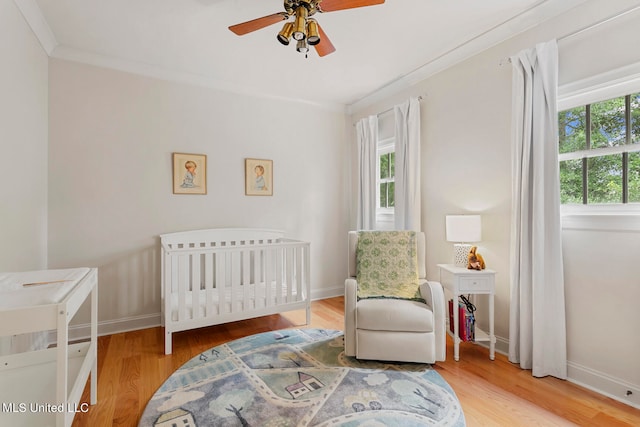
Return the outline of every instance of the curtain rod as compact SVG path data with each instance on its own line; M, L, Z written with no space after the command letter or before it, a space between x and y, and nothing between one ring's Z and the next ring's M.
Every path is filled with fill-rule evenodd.
M377 117L390 112L393 111L394 107L391 107L381 112L376 114ZM423 100L426 96L426 94L422 95L420 95L417 97L418 101L419 101ZM352 126L355 127L357 123L353 123Z
M391 107L381 112L376 114L378 117L382 115L390 112L394 110L392 109L395 107ZM420 101L427 95L420 95L417 97L418 101Z
M566 40L597 27L640 9L640 5L636 5L613 15L591 24L563 35L563 36L557 38L557 42L561 42ZM503 58L500 62L501 67L506 62L511 62L511 57L506 57L508 58Z

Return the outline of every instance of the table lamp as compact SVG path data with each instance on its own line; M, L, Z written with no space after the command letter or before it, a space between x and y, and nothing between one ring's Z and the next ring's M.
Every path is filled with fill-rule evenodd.
M446 239L450 242L454 242L454 264L458 267L467 267L468 255L471 248L470 242L477 242L481 240L481 215L446 215Z

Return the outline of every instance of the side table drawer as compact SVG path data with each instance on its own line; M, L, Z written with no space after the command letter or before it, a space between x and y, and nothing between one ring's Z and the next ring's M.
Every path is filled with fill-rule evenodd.
M459 277L459 289L461 293L470 292L492 292L492 280L488 277L470 277Z

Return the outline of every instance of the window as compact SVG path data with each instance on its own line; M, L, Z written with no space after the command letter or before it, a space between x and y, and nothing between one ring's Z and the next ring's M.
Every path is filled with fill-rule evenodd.
M394 138L379 141L377 153L378 162L377 173L377 207L379 213L393 213L395 195L394 191L395 181L395 150Z
M597 102L559 112L559 141L560 195L562 204L603 204L640 203L640 92L624 96Z

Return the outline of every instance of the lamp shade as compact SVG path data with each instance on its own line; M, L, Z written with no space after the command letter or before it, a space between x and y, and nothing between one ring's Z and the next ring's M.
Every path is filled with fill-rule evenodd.
M481 240L481 215L446 215L446 239L450 242L476 242Z

